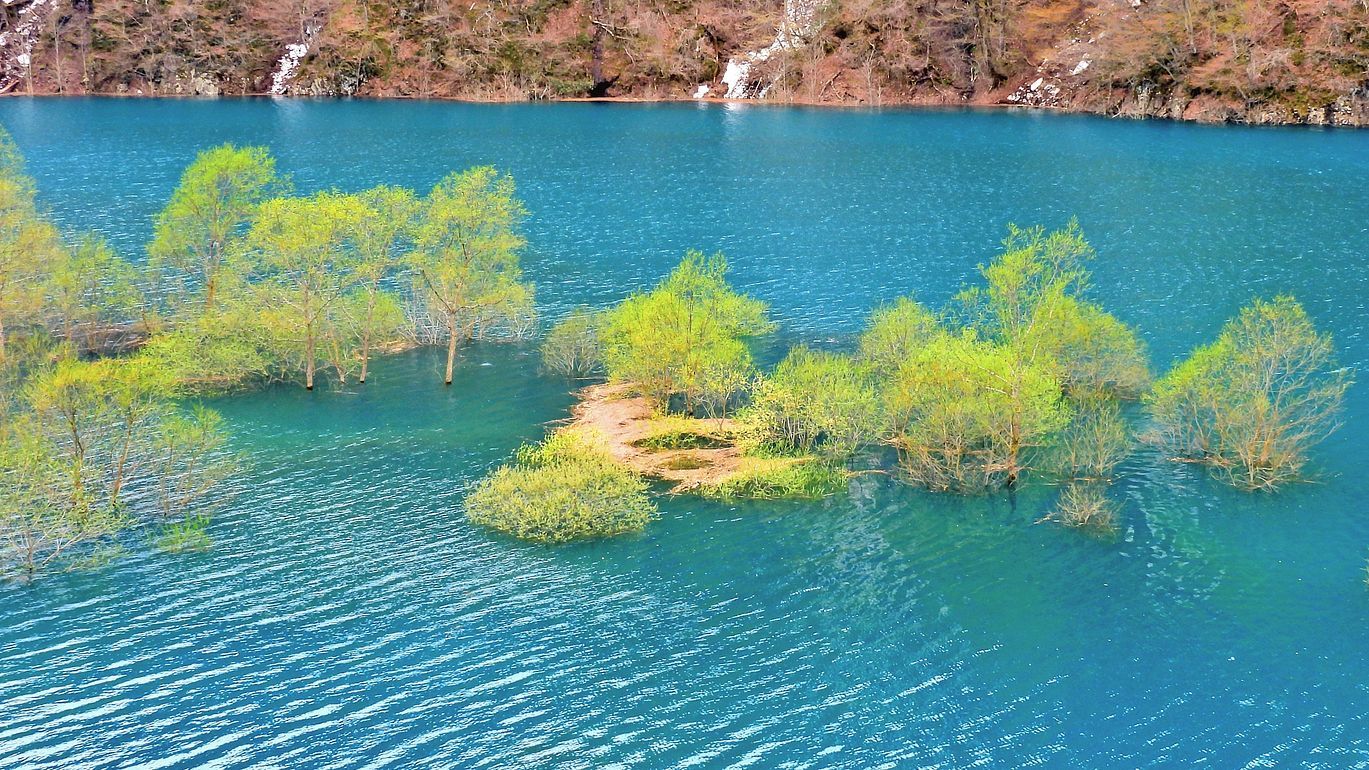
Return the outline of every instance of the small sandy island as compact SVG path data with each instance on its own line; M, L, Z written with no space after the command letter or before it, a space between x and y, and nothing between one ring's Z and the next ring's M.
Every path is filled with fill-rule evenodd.
M628 384L609 383L586 387L578 393L579 403L573 407L570 429L591 431L605 437L610 455L626 466L641 474L673 483L675 493L716 486L740 474L756 471L758 465L778 467L802 462L793 458L758 458L744 456L736 442L737 426L732 419L700 419L656 414L647 398L633 395Z

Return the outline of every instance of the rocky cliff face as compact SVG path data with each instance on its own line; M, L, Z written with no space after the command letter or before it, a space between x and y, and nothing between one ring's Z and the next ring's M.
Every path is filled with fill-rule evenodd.
M1369 125L1369 0L618 0L103 0L2 0L4 9L0 42L0 89L11 93L242 94L444 97L490 100L590 97L669 98L745 98L787 102L871 104L1016 104L1111 114L1238 122Z

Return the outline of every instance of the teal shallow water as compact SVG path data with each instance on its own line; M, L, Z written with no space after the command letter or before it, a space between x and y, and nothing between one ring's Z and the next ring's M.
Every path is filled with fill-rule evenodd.
M1107 542L1034 522L1050 503L1048 491L965 500L922 494L870 477L847 496L814 504L715 505L684 498L663 500L665 516L641 537L555 549L524 546L471 529L457 512L463 488L571 403L565 384L539 378L529 349L481 345L465 355L454 389L437 386L439 359L423 350L384 361L364 391L307 393L289 386L220 400L239 447L255 457L231 512L215 522L213 552L175 557L141 550L100 573L53 576L32 589L0 588L0 767L1190 767L1369 767L1369 593L1362 581L1369 548L1367 390L1351 390L1346 428L1318 453L1323 480L1276 496L1234 494L1193 471L1137 456L1117 490L1126 503L1121 537ZM787 340L845 339L878 301L909 292L939 304L991 256L1006 222L1058 224L1076 214L1098 249L1096 296L1143 332L1160 367L1214 332L1253 293L1294 292L1361 372L1369 359L1369 133L1237 129L1006 113L833 111L625 105L490 106L357 102L4 100L0 112L63 223L98 228L135 257L150 221L196 149L226 140L269 144L301 189L394 182L425 189L447 170L488 161L514 172L531 212L527 271L550 315L580 302L605 303L654 281L689 247L727 250L739 285L771 303Z

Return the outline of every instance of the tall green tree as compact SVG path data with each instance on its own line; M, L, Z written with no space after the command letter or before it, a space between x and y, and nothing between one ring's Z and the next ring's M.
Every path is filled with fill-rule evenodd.
M275 162L267 149L260 147L238 147L226 144L200 153L184 173L168 204L156 218L154 238L147 249L154 267L172 271L179 280L187 280L202 293L203 311L214 311L224 284L234 277L235 267L232 263L245 232L259 205L284 191L285 183L276 175Z
M12 329L22 324L36 320L41 309L42 285L64 252L57 229L38 209L35 198L35 187L32 179L25 174L22 156L9 134L0 127L0 365L5 361L8 341Z
M631 384L663 410L669 407L672 396L682 396L685 412L692 412L710 389L710 380L719 372L752 370L752 359L747 339L773 331L765 303L737 292L726 281L727 261L721 253L706 257L702 252L690 251L672 273L652 291L632 296L607 314L600 331L606 367L611 379Z
M367 380L370 356L374 343L393 335L403 318L397 297L384 289L383 281L397 270L404 257L403 250L412 240L418 203L413 192L405 188L382 185L359 193L357 197L365 212L357 222L352 237L356 253L354 269L359 297L350 303L354 332L359 348L360 368L359 381L364 384Z
M262 313L282 351L303 372L305 388L312 391L321 351L320 343L336 332L330 326L331 312L347 292L354 279L356 256L348 242L367 210L355 196L326 192L303 198L279 198L266 201L259 208L247 241L260 267L260 290L270 309Z
M521 278L520 257L525 241L519 232L527 211L515 195L514 179L487 166L449 175L435 186L424 202L410 263L415 279L417 296L437 326L437 337L446 339L447 355L444 383L451 385L458 344L477 333L527 314L532 306L533 288Z

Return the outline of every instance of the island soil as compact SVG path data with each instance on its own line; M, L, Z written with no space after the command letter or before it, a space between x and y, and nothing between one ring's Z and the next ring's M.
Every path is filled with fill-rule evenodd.
M800 461L789 458L762 459L744 456L735 439L737 426L732 419L698 419L659 415L646 398L633 394L628 384L610 383L586 387L578 393L579 402L573 407L569 429L588 431L603 436L611 457L638 473L672 483L674 493L717 486L746 470L754 470L758 463L788 464ZM667 435L692 434L705 440L706 446L683 448L653 448L652 440Z

